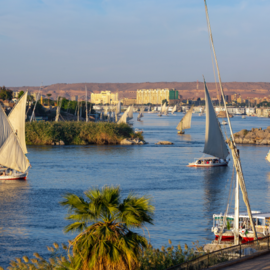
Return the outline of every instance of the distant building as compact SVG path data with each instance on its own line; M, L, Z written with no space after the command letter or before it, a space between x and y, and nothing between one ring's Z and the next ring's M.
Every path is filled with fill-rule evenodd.
M136 104L136 100L138 99L135 98L124 98L122 101L123 105L126 106L132 105Z
M166 89L138 89L137 92L137 104L149 104L147 103L156 104L160 104L163 102L161 101L165 99L171 104L172 104L178 101L178 91L174 89L164 88Z
M117 104L118 102L118 93L111 93L111 91L102 91L99 93L91 93L91 103L98 104Z
M74 95L76 96L72 96L71 99L73 101L78 101L78 95Z

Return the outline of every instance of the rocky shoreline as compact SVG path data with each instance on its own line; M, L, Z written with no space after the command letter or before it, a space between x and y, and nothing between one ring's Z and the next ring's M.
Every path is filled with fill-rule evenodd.
M270 126L264 130L261 128L253 128L250 130L248 130L244 129L234 134L235 138L235 142L239 144L247 144L266 145L270 145Z

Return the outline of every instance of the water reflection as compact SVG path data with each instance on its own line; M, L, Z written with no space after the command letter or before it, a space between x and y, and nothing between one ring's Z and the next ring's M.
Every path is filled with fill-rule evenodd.
M225 212L226 207L225 203L228 196L228 192L226 187L228 183L228 178L230 178L230 168L227 166L223 167L209 168L202 168L202 173L204 180L204 214L206 221L207 226L206 230L209 236L211 235L210 228L212 224L212 217L214 213Z

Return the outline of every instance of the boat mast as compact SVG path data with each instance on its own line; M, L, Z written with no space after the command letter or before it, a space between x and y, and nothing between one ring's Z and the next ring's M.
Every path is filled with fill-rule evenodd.
M88 122L88 111L87 98L87 88L85 84L86 99L86 122Z
M40 97L40 93L43 82L42 82L40 87L39 90L38 94L36 96L36 100L33 110L30 120L31 123L35 117L35 111L37 103L38 102Z
M243 195L243 199L245 204L246 205L249 217L251 226L254 233L254 240L257 240L257 235L255 226L252 218L252 214L250 206L247 192L243 174L240 158L239 151L237 148L234 138L234 135L232 129L231 123L228 112L222 85L220 73L218 64L215 50L213 40L208 11L206 0L204 0L207 23L208 29L209 34L211 43L216 65L218 76L220 88L221 93L224 105L227 118L229 126L231 137L231 138L228 143L229 146L231 150L235 168L236 168L237 179L236 184L238 181ZM239 225L239 195L238 198L235 198L235 201L238 201L238 207L235 208L235 219L234 224L238 223L238 227ZM238 220L236 220L236 215L238 216ZM238 234L238 230L236 233Z

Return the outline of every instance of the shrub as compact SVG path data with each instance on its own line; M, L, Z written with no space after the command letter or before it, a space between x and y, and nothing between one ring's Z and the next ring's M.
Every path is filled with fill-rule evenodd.
M86 144L119 144L122 139L134 137L143 140L143 136L140 134L135 134L133 130L130 126L126 124L106 123L102 122L98 123L88 122L74 122L76 121L68 122L42 122L38 122L26 123L26 143L30 145L49 145L53 143L58 142L61 140L67 144L85 145Z

